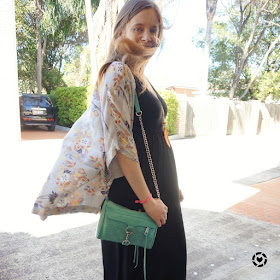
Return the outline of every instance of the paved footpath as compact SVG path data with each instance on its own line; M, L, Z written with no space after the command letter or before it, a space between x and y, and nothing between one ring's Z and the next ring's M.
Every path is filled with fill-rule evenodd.
M229 211L251 218L261 221L280 226L280 177L274 179L257 184L251 185L252 188L259 190L259 192L243 201L236 204L228 209Z
M279 145L280 137L256 137L233 137L178 139L172 136L171 141L175 155L180 186L185 196L182 209L188 247L187 280L280 280L280 225L279 220L280 156L276 149ZM29 214L33 203L55 160L61 144L62 139L43 139L46 135L41 132L41 137L35 136L42 140L26 140L8 145L14 149L3 149L2 156L5 167L4 173L8 183L4 188L1 183L0 226L0 280L41 280L45 279L58 280L102 280L103 276L100 243L94 236L99 216L88 214L79 214L50 217L43 223L36 215ZM258 252L265 253L268 262L263 266L264 262L258 254L256 266L252 263L252 258Z

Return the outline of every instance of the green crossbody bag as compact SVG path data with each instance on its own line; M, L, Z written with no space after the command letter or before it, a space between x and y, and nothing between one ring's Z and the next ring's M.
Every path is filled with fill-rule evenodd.
M107 198L106 198L102 207L101 214L98 225L96 236L98 239L120 243L125 246L135 245L134 258L135 268L138 264L138 247L144 247L144 277L146 280L146 249L152 249L156 236L158 226L146 213L128 209L111 201ZM150 167L154 185L155 187L158 198L160 198L160 194L155 173L147 139L142 120L142 112L140 109L138 97L135 90L135 103L136 115L138 116L141 127L144 142L148 160Z

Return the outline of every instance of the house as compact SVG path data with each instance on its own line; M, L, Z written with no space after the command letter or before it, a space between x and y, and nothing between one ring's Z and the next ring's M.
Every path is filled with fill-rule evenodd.
M167 89L171 90L178 94L184 94L189 97L193 97L199 94L199 89L194 87L178 86L169 86L171 87L167 87Z

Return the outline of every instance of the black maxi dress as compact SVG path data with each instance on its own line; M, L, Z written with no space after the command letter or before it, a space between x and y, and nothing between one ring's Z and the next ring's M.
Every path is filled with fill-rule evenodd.
M186 243L179 198L179 192L175 162L172 147L168 147L164 138L162 127L163 113L167 114L167 105L157 92L158 99L150 92L147 90L139 96L140 107L143 113L142 118L147 136L155 171L162 200L168 208L168 217L165 225L158 229L156 239L152 249L147 249L146 268L147 280L186 280ZM104 272L104 280L144 280L143 267L143 248L139 248L139 254L138 265L135 269L134 256L134 246L124 246L118 243L106 241L102 241L102 248ZM124 176L114 180L109 192L108 196L110 200L123 206L133 210L144 210L142 205L134 203L138 199ZM157 197L152 178L147 158L138 117L134 116L133 134L137 149L141 168L146 182L154 198ZM137 93L141 92L140 82L136 77Z

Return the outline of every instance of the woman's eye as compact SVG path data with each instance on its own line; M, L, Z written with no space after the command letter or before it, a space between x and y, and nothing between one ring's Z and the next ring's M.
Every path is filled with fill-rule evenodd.
M151 29L151 33L154 34L158 33L157 32L157 29Z
M143 30L140 28L135 28L134 30L137 32L141 32Z

